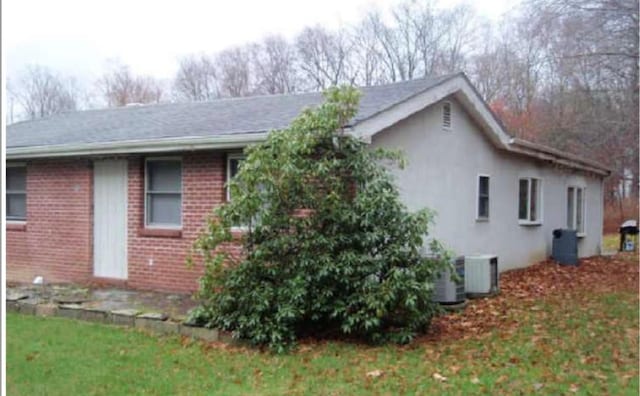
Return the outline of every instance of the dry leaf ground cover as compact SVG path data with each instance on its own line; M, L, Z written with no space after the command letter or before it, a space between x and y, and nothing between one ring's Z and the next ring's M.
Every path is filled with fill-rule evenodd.
M504 273L501 278L502 293L497 297L472 301L464 312L442 316L435 321L431 332L407 347L388 346L374 347L336 342L303 342L296 352L281 356L222 344L206 345L185 339L152 337L136 331L96 324L12 314L7 317L7 392L12 395L59 394L217 394L221 395L300 394L532 394L638 394L638 256L626 254L612 257L582 260L580 267L562 267L546 262L521 270Z

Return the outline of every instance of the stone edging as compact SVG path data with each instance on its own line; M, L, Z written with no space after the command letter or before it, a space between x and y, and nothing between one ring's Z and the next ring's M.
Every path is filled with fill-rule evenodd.
M207 342L221 341L226 342L235 342L227 333L222 333L215 329L190 326L182 322L171 321L166 315L159 313L144 313L134 310L119 310L107 311L83 306L79 304L60 304L29 302L21 300L14 301L6 300L6 311L9 312L46 317L55 316L105 324L137 328L163 335L180 335Z

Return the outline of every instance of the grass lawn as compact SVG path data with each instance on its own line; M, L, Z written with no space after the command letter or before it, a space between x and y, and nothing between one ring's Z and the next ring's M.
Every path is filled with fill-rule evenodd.
M527 394L535 392L543 394L638 394L638 323L639 319L637 290L592 290L586 287L565 293L559 293L512 304L505 314L502 323L510 323L471 337L437 341L420 340L407 347L388 346L372 347L334 342L304 343L292 354L280 356L254 350L220 344L209 345L175 337L161 338L133 330L59 318L46 318L9 314L7 318L7 391L9 395L130 394L217 394L221 395L302 394ZM624 265L637 267L637 257L628 256ZM456 314L463 321L467 314ZM505 295L505 301L516 301Z
M608 252L617 252L619 248L619 244L620 238L619 234L607 234L603 236L603 249Z

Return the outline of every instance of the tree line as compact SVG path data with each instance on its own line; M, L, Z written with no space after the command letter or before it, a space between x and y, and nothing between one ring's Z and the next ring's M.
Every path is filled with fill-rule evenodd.
M491 23L478 15L473 8L465 4L443 10L430 0L403 0L387 10L368 10L357 23L335 30L317 26L306 27L291 40L273 34L259 41L225 49L215 54L190 54L179 59L177 71L170 81L134 74L126 64L112 64L96 82L89 95L72 76L65 76L44 66L30 66L19 75L8 77L7 98L9 121L13 121L14 106L20 107L23 118L31 119L66 111L94 107L115 107L138 103L205 101L228 97L316 91L340 84L369 86L461 71L466 73L511 134L597 159L611 166L615 172L608 181L607 198L638 196L638 0L525 0L516 6L498 23Z

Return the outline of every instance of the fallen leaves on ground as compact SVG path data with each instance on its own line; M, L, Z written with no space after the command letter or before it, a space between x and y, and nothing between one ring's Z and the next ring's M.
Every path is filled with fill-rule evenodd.
M637 292L639 276L638 256L631 254L619 254L611 257L600 256L581 259L578 266L562 266L551 260L544 261L522 269L507 271L500 275L499 283L500 293L496 296L471 300L463 311L445 314L434 319L427 334L418 340L424 342L433 342L480 337L499 327L506 336L518 327L518 312L523 310L534 311L542 311L540 304L545 298L580 298L580 293L608 293L626 291Z

